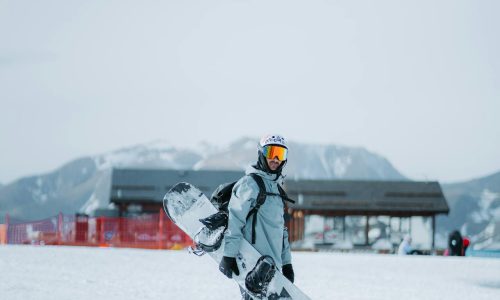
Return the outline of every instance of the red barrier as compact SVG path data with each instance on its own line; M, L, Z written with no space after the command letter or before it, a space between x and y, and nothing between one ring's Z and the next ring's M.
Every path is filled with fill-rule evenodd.
M6 225L6 240L7 244L66 245L113 247L143 248L152 249L182 249L192 244L192 240L162 213L132 217L89 217L84 215L66 216L61 214L47 219L31 222L17 222L11 219Z

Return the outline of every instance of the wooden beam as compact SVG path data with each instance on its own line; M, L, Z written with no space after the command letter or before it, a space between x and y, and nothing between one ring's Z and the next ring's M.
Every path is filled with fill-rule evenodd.
M365 233L365 245L368 246L369 244L369 218L371 217L367 216L366 216Z
M344 242L346 238L346 222L345 220L346 216L343 216L342 219L342 223L343 237Z
M436 222L436 218L434 214L432 217L432 238L431 251L434 252L435 250L435 238Z

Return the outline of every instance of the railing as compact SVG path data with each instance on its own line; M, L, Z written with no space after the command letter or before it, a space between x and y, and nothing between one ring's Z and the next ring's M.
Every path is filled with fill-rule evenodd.
M111 247L145 248L150 249L182 249L192 244L192 240L181 230L166 217L164 213L155 214L132 217L97 217L59 215L45 219L31 222L23 222L12 220L7 216L5 224L0 224L0 244L25 244L48 245L65 245Z

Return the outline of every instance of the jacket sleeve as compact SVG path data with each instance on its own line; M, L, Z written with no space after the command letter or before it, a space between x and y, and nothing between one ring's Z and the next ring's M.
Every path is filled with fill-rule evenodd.
M282 258L282 265L291 264L291 250L289 242L289 238L288 231L286 227L284 227L283 236L283 247L281 256Z
M225 239L224 256L232 257L236 257L239 251L241 242L244 237L243 232L246 221L246 217L254 204L258 193L258 186L249 176L245 176L234 186L228 209L228 229L225 234Z

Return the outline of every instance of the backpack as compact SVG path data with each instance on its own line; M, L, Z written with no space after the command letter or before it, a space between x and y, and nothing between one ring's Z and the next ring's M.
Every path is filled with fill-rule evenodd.
M228 207L236 181L234 182L226 183L219 186L212 195L210 200L214 206L218 209L218 212L206 218L198 220L207 228L206 232L216 232L220 233L220 229L224 228L223 233L227 227L228 219ZM269 196L280 196L284 204L287 201L295 204L295 201L289 198L283 188L278 183L279 194L267 192L263 179L257 174L252 173L247 176L251 176L257 184L259 188L255 206L251 209L247 215L246 220L253 216L252 227L252 239L251 243L255 245L255 228L257 217L257 212L264 203L268 195ZM211 252L217 250L222 242L223 234L220 234L220 237L216 238L205 238L206 241L210 241L210 243L204 243L204 241L199 238L195 240L197 246L207 252Z

